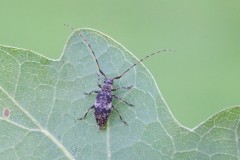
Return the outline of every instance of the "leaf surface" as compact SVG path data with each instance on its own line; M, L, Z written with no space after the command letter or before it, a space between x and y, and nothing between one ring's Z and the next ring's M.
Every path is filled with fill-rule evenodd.
M152 76L144 66L140 64L130 71L119 80L115 80L114 87L134 85L133 89L126 91L117 91L115 94L136 106L130 107L117 99L112 102L129 125L125 125L120 121L117 113L112 111L106 131L99 131L92 111L83 121L76 120L84 115L88 108L94 104L95 95L87 96L82 93L98 89L97 84L97 67L93 57L87 45L79 35L80 32L91 46L95 53L102 69L109 78L120 74L138 60L122 46L107 36L97 31L90 29L82 29L72 33L65 46L64 51L59 60L52 60L28 50L4 46L0 46L0 108L2 112L0 119L0 160L27 160L31 159L36 160L90 160L95 159L122 160L144 160L149 159L154 160L185 159L239 160L240 154L240 106L229 108L213 116L208 120L195 128L190 130L180 125L173 117Z

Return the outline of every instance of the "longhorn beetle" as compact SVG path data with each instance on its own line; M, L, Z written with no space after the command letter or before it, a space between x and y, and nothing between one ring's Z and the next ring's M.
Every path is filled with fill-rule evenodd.
M121 89L130 90L133 86L124 87L114 88L113 87L114 80L120 79L120 78L133 68L139 63L152 56L158 53L169 51L174 51L169 49L162 50L152 53L141 59L135 63L129 68L127 69L121 74L115 77L111 78L107 77L105 73L102 71L98 61L94 52L91 46L79 31L77 31L78 34L89 49L93 55L95 61L99 72L97 75L98 77L98 86L101 90L95 90L88 93L83 92L86 95L90 95L94 93L97 93L95 104L90 107L84 115L83 117L78 119L79 120L83 120L87 115L91 109L94 109L95 118L100 130L102 130L106 124L108 120L110 114L112 110L115 110L118 114L120 119L123 123L127 125L127 122L123 120L123 119L119 112L114 106L112 103L112 98L116 98L116 99L120 100L129 106L133 106L135 105L129 103L111 92ZM100 77L99 73L104 77L104 81L102 85L100 83ZM69 25L64 24L73 30L74 31L76 30L75 29Z

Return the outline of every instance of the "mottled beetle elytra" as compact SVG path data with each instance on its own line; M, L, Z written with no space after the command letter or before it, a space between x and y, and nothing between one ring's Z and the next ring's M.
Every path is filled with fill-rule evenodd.
M79 118L79 120L83 120L88 114L91 109L94 109L94 113L97 124L98 125L100 130L104 129L107 122L109 118L109 116L112 110L116 111L118 114L120 119L123 123L127 125L127 122L123 120L123 119L119 112L114 106L112 103L112 98L114 98L120 100L129 106L133 106L135 105L131 104L119 97L112 93L120 89L128 90L132 88L132 86L115 88L113 86L114 80L120 79L123 76L130 70L136 66L137 64L154 55L159 53L166 52L170 52L175 50L167 49L161 50L150 54L136 62L131 67L127 69L121 74L115 77L111 78L107 77L106 74L102 71L98 61L94 52L91 46L85 38L82 36L78 30L77 32L78 34L84 42L86 44L94 58L95 61L98 69L98 84L97 84L100 89L99 90L95 90L88 93L83 92L86 95L90 95L94 93L96 93L97 94L95 102L87 111L82 118ZM104 77L104 81L103 84L100 84L100 74ZM73 31L77 31L69 25L64 24L73 30Z

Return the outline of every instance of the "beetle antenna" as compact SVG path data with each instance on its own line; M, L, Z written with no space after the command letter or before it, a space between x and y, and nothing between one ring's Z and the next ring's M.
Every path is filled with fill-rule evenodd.
M170 52L176 52L173 50L169 49L165 49L163 50L162 50L152 53L141 59L134 64L120 75L113 78L113 81L115 79L119 79L120 78L124 75L130 70L133 68L139 63L152 56L159 53Z
M105 78L106 79L107 79L106 75L104 73L101 69L98 61L96 57L95 53L92 48L91 46L87 41L80 33L78 30L76 30L71 26L67 24L63 24L68 27L74 31L76 31L78 35L82 38L85 44L87 44L87 45L89 49L93 55L96 63L99 71Z

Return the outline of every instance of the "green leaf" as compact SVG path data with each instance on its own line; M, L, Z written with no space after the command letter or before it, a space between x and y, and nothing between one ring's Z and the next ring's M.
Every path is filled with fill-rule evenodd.
M94 104L95 95L86 96L82 93L97 89L97 66L89 49L76 31L68 40L60 60L52 60L28 50L4 46L0 46L0 108L2 112L0 119L0 160L32 160L65 160L69 159L86 160L106 160L129 160L156 160L183 159L220 160L224 159L231 160L237 160L240 156L240 106L227 109L217 114L194 129L188 129L182 126L175 120L161 95L153 77L145 67L141 64L136 67L114 83L114 87L134 85L133 89L126 91L118 91L116 94L135 106L130 108L120 101L114 100L113 103L124 119L130 125L125 125L120 121L117 113L113 111L110 117L107 129L102 131L99 130L92 112L82 121L76 120L83 116L87 109ZM107 36L97 31L89 29L81 29L81 33L89 43L95 52L103 71L110 77L117 76L138 60L119 44Z

